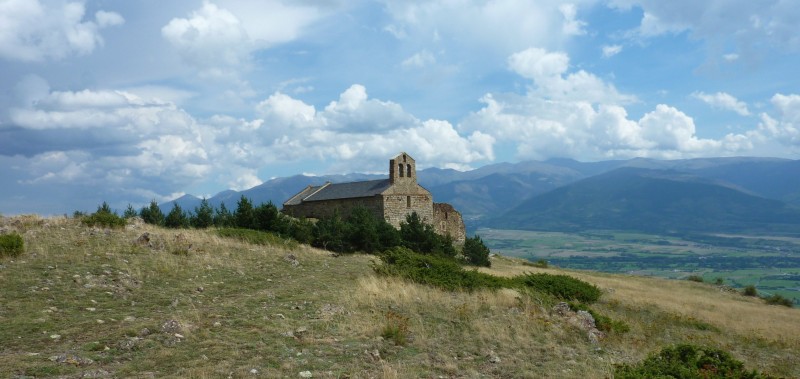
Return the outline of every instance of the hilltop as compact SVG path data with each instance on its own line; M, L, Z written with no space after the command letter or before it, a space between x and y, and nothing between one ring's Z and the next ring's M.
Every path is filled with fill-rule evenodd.
M765 305L761 300L743 296L724 287L692 282L535 267L520 260L496 256L486 273L505 277L531 271L570 275L600 287L603 294L593 309L630 326L628 333L609 333L596 343L572 317L559 314L552 298L526 295L511 289L450 292L391 278L377 276L372 268L379 259L363 254L336 256L321 250L275 238L263 246L221 237L215 230L175 230L134 223L123 229L94 229L68 218L41 219L33 216L0 219L2 230L23 235L26 253L16 258L0 258L0 338L3 342L0 364L10 375L44 377L301 377L468 377L609 377L616 363L634 363L665 346L685 342L727 349L749 368L784 377L800 377L797 352L800 348L799 310ZM403 346L381 336L390 323L405 329L408 337Z

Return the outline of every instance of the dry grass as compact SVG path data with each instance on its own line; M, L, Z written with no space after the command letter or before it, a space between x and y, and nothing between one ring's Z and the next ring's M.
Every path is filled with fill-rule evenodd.
M326 252L304 246L258 246L216 236L212 231L160 229L145 225L115 230L90 229L71 219L27 217L0 218L0 227L22 233L27 250L20 258L0 260L0 367L11 375L46 377L76 377L106 373L114 377L297 377L299 372L309 370L316 377L385 378L428 377L610 377L615 363L634 362L664 345L685 342L707 344L730 350L750 367L787 377L800 377L798 310L764 305L760 301L721 291L710 285L686 282L528 267L513 259L497 258L488 272L503 276L533 271L565 273L593 283L606 290L595 310L630 324L630 333L610 336L594 346L584 332L551 312L552 299L523 295L513 290L464 292L447 292L391 278L375 277L370 267L375 258L363 255L332 257ZM407 340L401 346L381 337L388 321L407 320ZM83 366L54 362L49 359L66 353L95 361ZM166 320L180 321L180 337L160 330ZM151 246L139 246L132 242L144 232L151 233ZM300 265L292 264L291 253Z

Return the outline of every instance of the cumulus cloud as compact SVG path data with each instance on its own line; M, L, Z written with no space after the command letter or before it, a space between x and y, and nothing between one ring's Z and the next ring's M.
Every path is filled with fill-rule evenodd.
M589 102L626 103L636 100L633 96L620 94L613 85L605 82L594 75L583 70L568 74L569 66L569 56L563 52L550 52L544 49L533 47L513 54L508 58L509 68L521 76L532 80L536 87L531 91L540 96L544 96L553 99L590 101Z
M118 13L100 10L94 15L94 19L85 19L86 10L83 2L78 2L27 0L7 0L0 3L0 57L13 60L35 62L51 59L58 60L72 54L81 55L89 54L98 46L102 46L104 42L100 32L104 28L124 24L124 18Z
M275 93L258 105L257 110L263 121L263 127L246 131L261 136L258 140L269 141L270 156L263 160L289 161L304 157L315 157L322 160L335 162L333 169L356 168L362 171L382 170L386 156L413 147L413 154L430 165L466 167L469 163L493 159L493 148L494 138L481 132L475 132L462 137L450 122L439 120L419 120L407 112L397 103L369 98L364 86L356 84L343 91L337 100L331 102L321 110L283 93ZM237 132L245 132L244 128L239 128Z
M160 30L165 39L177 48L183 58L190 64L200 67L235 67L241 65L251 51L253 43L238 18L229 11L209 2L205 2L201 8L192 12L189 18L174 18Z
M564 53L547 51L543 49L531 48L511 55L509 62L510 69L534 82L525 95L509 94L487 94L483 98L484 107L466 118L458 127L463 132L485 130L500 143L516 144L518 159L541 159L557 156L564 156L588 160L637 157L680 158L696 156L727 155L753 148L750 135L731 134L720 139L699 138L694 120L680 110L665 104L660 104L637 120L630 118L621 100L627 97L618 93L613 86L584 71L568 75L569 57Z
M567 3L559 6L559 10L562 14L564 18L564 22L562 26L562 32L566 35L582 35L586 34L585 27L587 25L586 22L576 19L577 12L577 8L575 4Z
M796 150L800 149L800 95L796 94L791 94L787 95L781 94L776 94L771 98L771 103L777 111L777 115L773 117L766 113L761 113L761 121L758 127L759 131L777 140L781 143L789 146Z
M703 92L694 92L691 97L698 99L715 108L725 110L732 111L742 116L749 116L750 114L746 103L740 101L732 95L723 92L719 92L712 94L707 94Z
M255 3L248 1L227 0L219 2L221 6L206 0L201 7L193 11L186 17L175 17L161 29L162 36L177 49L184 61L203 70L208 75L224 76L228 71L246 69L250 61L250 55L256 50L291 41L299 37L305 27L327 14L319 8L296 3L274 0Z

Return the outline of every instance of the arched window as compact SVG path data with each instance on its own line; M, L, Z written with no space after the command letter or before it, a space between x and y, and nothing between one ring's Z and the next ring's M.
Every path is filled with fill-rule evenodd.
M407 208L411 208L411 196L407 196L406 202Z
M399 173L399 177L403 177L404 175L403 164L401 163L399 164L398 165Z
M407 174L406 176L410 178L411 176L412 178L412 172L411 165L409 164L407 164Z

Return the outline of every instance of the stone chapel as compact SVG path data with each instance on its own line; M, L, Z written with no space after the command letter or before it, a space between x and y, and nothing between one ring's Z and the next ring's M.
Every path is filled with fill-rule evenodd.
M389 179L342 183L326 183L320 186L309 186L284 202L282 212L292 216L318 219L332 216L336 210L344 217L355 207L361 206L373 212L376 216L381 217L396 228L400 228L400 224L406 217L415 211L424 222L432 225L439 235L450 235L456 243L462 244L466 236L464 224L460 213L449 204L443 203L434 203L430 192L417 183L417 178L415 160L404 151L389 160Z

